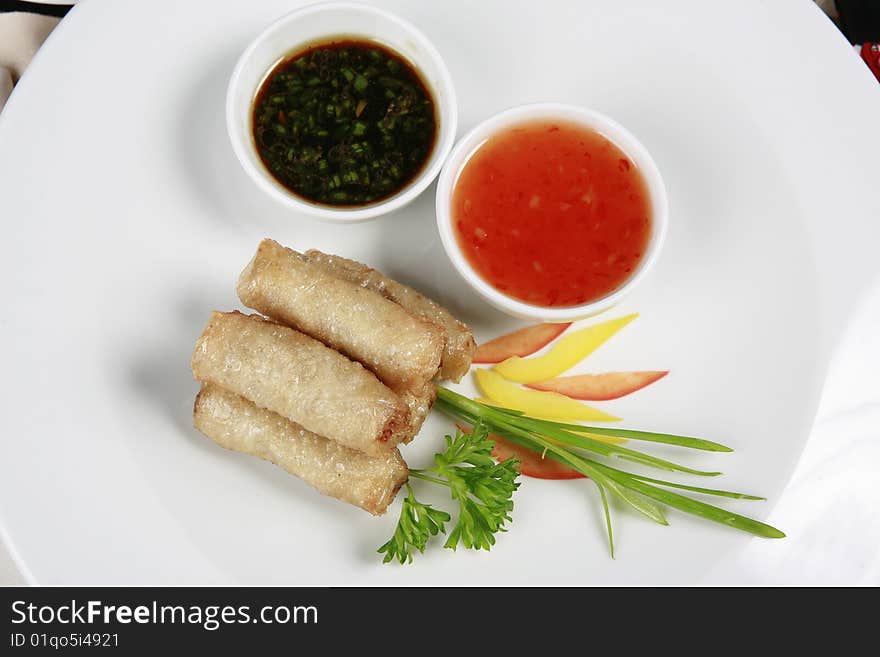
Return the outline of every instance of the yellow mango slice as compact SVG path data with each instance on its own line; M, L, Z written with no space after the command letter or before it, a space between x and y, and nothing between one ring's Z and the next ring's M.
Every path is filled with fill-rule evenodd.
M621 445L629 442L627 439L614 436L601 435L584 432L576 432L580 435L588 437L601 442L614 445ZM496 407L509 408L500 404L500 403L485 397L475 397L474 401ZM560 421L560 418L553 418L533 416L530 417L547 420ZM546 438L552 442L557 442L550 439Z
M600 323L571 333L559 340L551 350L542 356L530 358L513 356L496 365L493 369L511 382L532 383L551 379L568 370L584 359L615 334L639 315L635 313L630 315Z
M486 369L476 369L475 374L478 385L488 399L492 403L502 407L520 411L530 416L551 419L578 420L600 422L613 422L621 419L555 392L546 392L525 389L506 380L496 372Z

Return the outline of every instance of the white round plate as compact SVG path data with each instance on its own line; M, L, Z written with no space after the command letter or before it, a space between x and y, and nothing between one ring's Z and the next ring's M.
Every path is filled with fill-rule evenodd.
M239 168L224 131L224 95L230 72L243 47L270 21L293 7L292 1L91 1L78 4L41 50L0 117L0 271L3 275L0 504L3 534L29 580L45 584L251 583L312 585L689 583L754 538L670 511L671 527L659 527L620 508L616 516L617 560L608 557L597 495L590 482L526 481L516 496L515 522L489 554L433 548L409 566L382 565L375 549L391 534L399 506L380 519L324 497L270 464L222 450L191 428L190 351L211 310L237 307L233 283L261 237L269 236L298 249L314 247L361 259L427 292L458 313L483 340L521 325L490 309L459 279L443 254L434 223L433 187L405 210L366 225L327 225L292 213L264 196ZM381 2L422 29L442 53L454 78L459 97L460 133L505 107L542 100L588 105L622 122L650 149L667 182L671 209L668 241L656 269L613 315L638 310L642 316L583 364L583 371L669 369L672 374L638 394L604 405L631 426L703 436L732 445L735 454L684 456L691 464L719 466L728 474L712 484L765 495L770 501L733 503L730 508L764 517L786 483L812 422L830 348L869 276L880 233L869 155L879 144L867 127L880 110L870 75L811 2L508 2ZM436 412L405 456L413 465L424 465L452 424Z

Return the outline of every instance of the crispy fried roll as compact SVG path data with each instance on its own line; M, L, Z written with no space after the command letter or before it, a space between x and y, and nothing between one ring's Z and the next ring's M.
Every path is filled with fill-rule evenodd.
M313 433L273 412L260 408L242 397L211 384L204 384L196 399L194 409L194 426L222 447L258 457L275 464L306 482L322 493L357 506L375 515L383 514L408 476L408 469L396 448L379 457L370 456Z
M459 381L469 370L476 348L476 344L471 331L466 325L456 319L448 310L417 291L392 279L373 269L356 261L333 255L325 254L317 250L308 250L305 255L310 261L321 266L334 275L376 292L399 305L412 315L429 321L442 328L446 336L445 350L442 356L439 374L441 378Z
M433 384L427 383L421 391L415 392L406 392L400 395L401 399L407 407L409 411L409 423L407 433L402 442L408 443L418 434L436 399L437 393L436 389Z
M253 315L215 312L198 341L192 359L192 370L197 381L215 384L240 395L261 407L275 412L317 434L331 439L351 448L375 455L387 453L409 433L409 414L406 406L397 395L379 381L373 373L318 341L295 330Z
M350 281L333 275L323 268L312 263L296 251L283 247L273 240L267 239L261 242L254 257L241 274L237 288L238 295L243 303L281 323L294 327L363 364L395 392L419 391L437 374L445 344L445 335L436 325L412 315L395 303Z

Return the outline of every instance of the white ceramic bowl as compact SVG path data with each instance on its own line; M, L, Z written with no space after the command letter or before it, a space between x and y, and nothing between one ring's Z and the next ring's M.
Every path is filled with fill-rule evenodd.
M248 47L240 57L229 83L226 102L227 130L236 156L247 173L261 189L287 207L330 221L341 222L356 222L376 217L404 206L420 194L437 175L454 142L457 125L457 104L451 77L439 53L421 32L409 23L386 11L369 5L353 2L323 2L305 6L278 19L265 29ZM366 206L337 207L313 203L290 192L277 181L264 166L255 147L252 131L252 106L260 85L275 65L287 56L311 45L342 37L373 41L390 49L409 61L419 73L433 96L438 124L438 133L432 154L418 176L394 196Z
M624 127L601 113L577 106L554 103L539 103L515 107L494 115L473 129L456 144L445 164L438 180L436 203L436 213L440 237L445 250L458 272L486 301L506 313L516 317L545 322L567 322L597 314L615 305L643 279L658 257L666 235L668 220L668 205L665 186L655 162L642 144ZM504 294L493 287L475 271L463 254L453 229L452 212L452 197L458 177L469 159L488 138L512 126L543 118L580 124L599 132L621 149L639 169L648 189L652 220L652 231L648 247L637 268L622 286L609 295L582 305L563 307L545 307L529 304Z

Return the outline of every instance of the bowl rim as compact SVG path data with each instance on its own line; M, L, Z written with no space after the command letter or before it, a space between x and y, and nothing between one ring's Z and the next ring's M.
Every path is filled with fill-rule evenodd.
M423 192L438 175L455 142L458 122L457 98L451 74L439 51L422 31L406 20L387 10L361 2L328 0L308 4L281 15L266 26L248 45L239 57L227 85L225 108L226 131L236 157L243 169L262 191L283 205L326 221L341 223L354 223L376 218L405 206ZM266 71L256 88L245 94L240 94L244 69L262 43L292 22L317 12L346 10L376 16L395 24L414 41L427 59L432 61L437 71L437 86L423 77L423 81L434 96L436 117L438 125L433 151L416 177L395 194L383 200L363 206L337 207L314 203L298 196L281 186L263 166L257 166L250 158L251 151L256 159L260 159L249 130L240 131L237 126L237 113L240 108L239 97L247 96L250 105L271 68ZM350 32L350 36L375 39L406 60L421 74L421 68L418 63L384 42L381 33L369 34L366 30L362 33ZM296 49L298 44L293 44L278 53L279 58ZM329 39L346 34L328 32L325 36ZM319 42L323 37L318 36L308 42Z
M492 115L477 125L458 141L448 156L439 177L435 203L437 225L443 247L458 272L477 293L495 307L516 317L551 322L565 322L596 315L617 304L644 278L656 262L665 240L668 228L668 198L665 184L655 161L645 146L624 126L601 112L580 105L552 102L539 102L514 106ZM451 212L452 197L458 178L471 157L491 136L513 125L543 118L574 122L598 131L618 147L634 162L641 172L647 187L652 210L652 231L646 252L635 270L621 286L607 295L583 304L561 307L545 307L524 302L500 292L475 271L463 253L454 232Z

